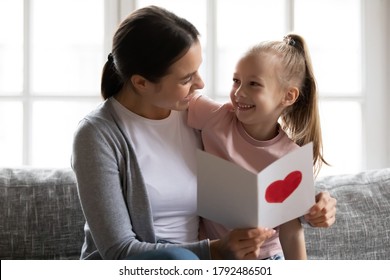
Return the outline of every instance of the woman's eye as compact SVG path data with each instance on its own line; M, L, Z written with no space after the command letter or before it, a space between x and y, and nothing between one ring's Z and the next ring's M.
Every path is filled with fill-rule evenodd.
M192 80L193 76L188 77L185 81L184 79L183 84L187 84Z
M241 82L237 79L233 78L233 82L234 84L238 84Z

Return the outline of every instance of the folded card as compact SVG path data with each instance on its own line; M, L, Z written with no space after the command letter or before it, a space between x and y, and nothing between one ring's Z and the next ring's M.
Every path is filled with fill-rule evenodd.
M199 150L197 155L198 163L197 169L198 191L198 215L219 223L229 228L237 228L264 227L273 228L288 221L306 214L315 202L315 193L313 175L313 144L309 143L277 160L257 174L251 172L236 164Z

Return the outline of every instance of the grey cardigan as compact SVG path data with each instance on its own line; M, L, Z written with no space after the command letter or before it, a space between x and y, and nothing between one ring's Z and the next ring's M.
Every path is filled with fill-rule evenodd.
M157 242L155 236L151 210L142 174L133 149L125 134L109 98L95 110L86 116L79 124L74 136L72 160L72 167L76 175L79 195L83 211L86 218L85 230L85 238L81 253L81 259L95 258L112 259L122 259L128 256L147 251L172 246L178 246L189 249L195 253L201 259L210 259L209 241L205 240L193 243L183 244L162 244Z

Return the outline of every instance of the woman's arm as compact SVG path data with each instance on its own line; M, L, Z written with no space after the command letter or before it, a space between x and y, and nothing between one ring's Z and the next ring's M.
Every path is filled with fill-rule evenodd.
M150 210L147 201L139 207L131 206L137 208L138 213L130 213L128 196L136 195L140 199L146 199L140 193L142 180L134 178L127 178L121 173L125 167L122 151L117 148L119 140L114 137L113 132L99 129L93 124L88 121L83 121L75 134L72 161L72 166L76 175L80 200L93 240L89 235L89 242L95 244L98 251L103 259L122 259L126 257L147 251L174 246L186 248L192 251L202 259L218 258L225 259L255 258L253 254L256 254L265 238L273 234L272 230L265 232L257 229L239 230L231 232L219 240L210 241L204 240L198 242L183 244L156 243ZM133 220L141 220L142 224L135 225ZM130 189L126 190L122 185L127 183ZM132 220L131 215L137 216Z
M283 251L285 259L290 260L302 260L307 259L306 249L304 235L304 230L299 219L295 219L281 225L280 227L279 236Z
M122 188L123 179L120 174L120 166L115 149L108 141L110 136L106 131L102 131L97 127L84 119L75 134L73 147L72 162L72 167L76 174L78 189L81 205L93 238L90 242L94 242L99 252L103 259L118 259L125 258L129 252L130 245L136 241L136 235L132 228L130 217L127 210L125 197Z
M112 130L97 128L97 124L84 120L75 134L72 161L72 166L76 175L80 200L92 237L88 236L89 249L94 250L94 244L103 259L122 259L128 256L151 250L173 246L180 246L191 250L203 259L210 259L208 240L187 244L161 244L155 242L152 219L148 203L143 203L143 207L138 207L138 213L130 213L128 197L136 196L141 199L145 199L140 190L140 184L144 184L140 178L128 178L122 173L129 171L125 168L132 168L124 163L122 151L117 147L121 145L117 143L120 139L115 137ZM142 223L134 224L131 215L137 215L138 220L142 218ZM125 184L130 188L125 188L121 184Z

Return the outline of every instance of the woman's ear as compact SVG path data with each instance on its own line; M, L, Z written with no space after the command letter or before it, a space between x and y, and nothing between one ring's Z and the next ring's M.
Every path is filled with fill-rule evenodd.
M299 89L296 87L290 87L285 94L282 104L286 106L290 106L295 103L299 96Z
M143 77L144 76L138 75L133 75L132 77L131 75L130 81L132 85L136 91L136 92L143 93L147 91L148 84L148 80Z

